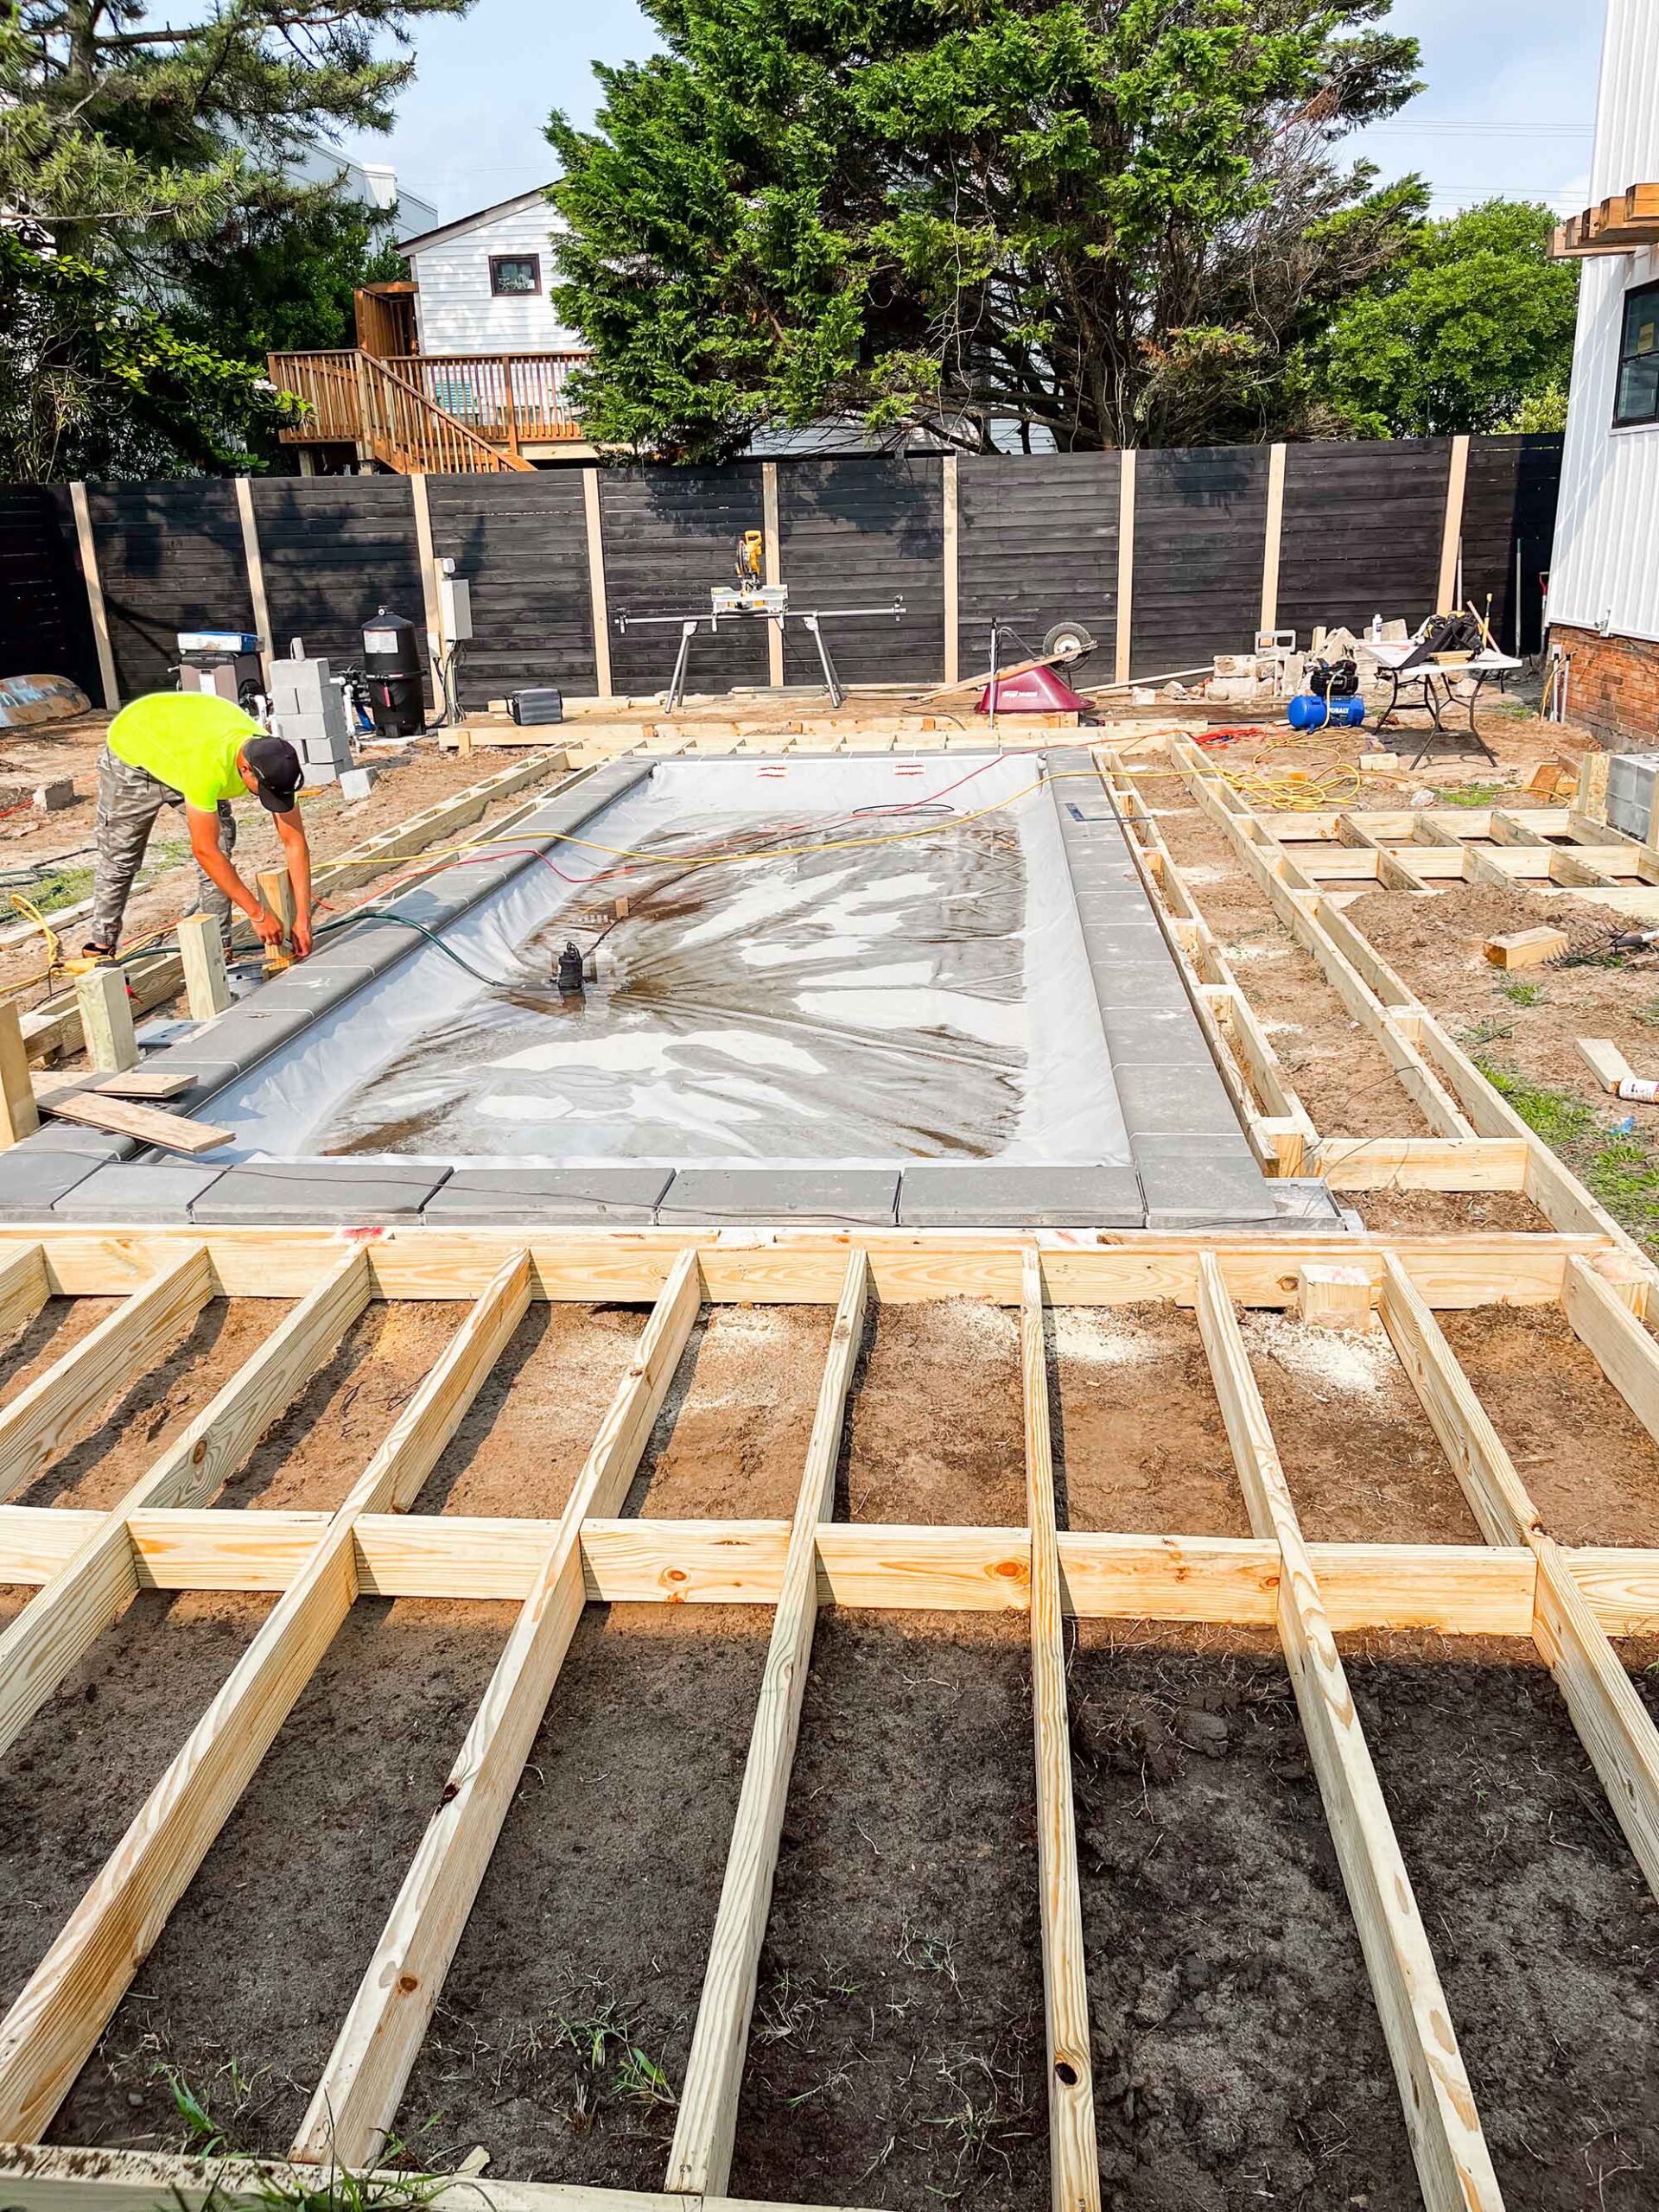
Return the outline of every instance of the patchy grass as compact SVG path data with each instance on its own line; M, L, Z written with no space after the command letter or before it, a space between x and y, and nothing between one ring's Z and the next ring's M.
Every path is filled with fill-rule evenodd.
M1633 1018L1643 1026L1651 1028L1659 1028L1659 999L1655 999L1635 1011Z
M1437 793L1437 803L1467 809L1483 809L1502 803L1507 786L1495 784L1472 782L1465 785L1446 788Z
M1594 1106L1573 1094L1539 1084L1522 1074L1477 1055L1477 1064L1486 1078L1535 1133L1564 1158L1592 1193L1624 1229L1640 1241L1659 1249L1659 1143L1643 1131L1611 1128L1602 1122Z
M1513 1005L1527 1008L1548 1001L1542 986L1537 983L1515 980L1497 985L1500 995Z
M607 1987L594 1981L588 1993L589 2009L569 2016L556 2016L551 2022L553 2044L568 2048L576 2055L585 2072L578 2094L586 2111L594 2109L605 2099L666 2110L678 2103L664 2069L645 2049Z

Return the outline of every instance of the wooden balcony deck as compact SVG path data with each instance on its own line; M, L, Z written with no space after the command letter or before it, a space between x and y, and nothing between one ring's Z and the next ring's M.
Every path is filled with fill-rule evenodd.
M582 353L399 356L383 359L359 350L271 354L269 371L273 384L305 399L311 411L304 426L282 433L283 442L300 445L345 442L369 448L392 467L472 472L523 467L522 449L582 441L584 433L567 396L570 375L588 357Z

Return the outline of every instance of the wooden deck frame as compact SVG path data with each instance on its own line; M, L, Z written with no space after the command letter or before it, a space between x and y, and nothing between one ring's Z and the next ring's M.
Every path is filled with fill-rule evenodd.
M0 1506L0 1580L40 1586L19 1619L53 1662L15 1696L22 1719L135 1588L271 1590L279 1601L0 2027L0 2129L22 2146L35 2141L358 1594L516 1598L521 1614L319 2087L295 2155L369 2164L397 2102L582 1605L590 1600L772 1605L774 1624L666 2187L678 2204L727 2188L739 2085L814 1615L820 1604L1027 1612L1031 1629L1054 2205L1081 2212L1096 2201L1084 1977L1066 1744L1065 1618L1277 1626L1395 2068L1426 2202L1436 2212L1500 2203L1433 1959L1332 1639L1354 1628L1420 1625L1461 1634L1531 1634L1551 1669L1640 1865L1659 1888L1659 1741L1609 1639L1659 1622L1659 1550L1563 1549L1549 1534L1433 1318L1435 1308L1499 1300L1559 1304L1613 1385L1659 1436L1659 1347L1632 1314L1630 1268L1611 1241L1579 1236L1344 1241L1482 1525L1482 1547L1306 1542L1236 1320L1239 1304L1295 1308L1300 1269L1332 1245L1287 1237L1087 1249L1028 1236L963 1243L804 1235L768 1247L623 1232L529 1243L486 1231L355 1241L321 1232L273 1236L278 1263L253 1290L260 1245L235 1233L42 1231L0 1244L0 1308L23 1320L48 1292L152 1300L143 1342L157 1349L170 1323L156 1288L301 1297L301 1302L113 1513ZM829 1518L835 1459L867 1300L890 1293L900 1300L969 1294L1018 1310L1027 1439L1027 1522L1022 1529L852 1527ZM1254 1531L1249 1539L1078 1535L1055 1524L1044 1306L1137 1302L1151 1294L1194 1308ZM699 1308L705 1300L838 1304L795 1515L787 1522L639 1522L614 1516ZM645 1334L557 1522L411 1516L406 1510L533 1298L611 1300L654 1298ZM270 1420L370 1298L464 1296L476 1302L346 1500L332 1512L205 1510ZM194 2187L200 2164L12 2150L0 2155L10 2202L88 2208L161 2171ZM655 2201L578 2190L560 2202L633 2209Z

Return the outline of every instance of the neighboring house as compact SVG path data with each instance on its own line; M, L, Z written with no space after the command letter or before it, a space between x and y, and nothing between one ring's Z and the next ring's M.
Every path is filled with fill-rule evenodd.
M580 350L582 340L556 317L550 296L554 278L550 240L563 222L551 210L544 186L403 240L399 246L415 284L418 349L422 354L506 354Z
M1569 661L1567 715L1613 741L1659 746L1659 8L1653 0L1608 0L1590 182L1592 205L1557 233L1556 252L1584 261L1548 602L1552 643Z
M315 142L283 165L293 181L318 184L343 182L346 196L368 207L397 211L393 238L397 243L435 225L436 211L430 203L399 186L394 168L390 164L359 162Z

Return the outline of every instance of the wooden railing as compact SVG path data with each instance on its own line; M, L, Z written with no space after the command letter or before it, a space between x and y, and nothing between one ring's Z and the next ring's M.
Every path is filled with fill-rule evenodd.
M289 443L347 442L368 445L386 465L403 471L498 472L529 467L518 456L523 444L580 438L582 431L566 396L570 372L587 358L580 353L485 356L402 356L383 360L359 350L271 354L269 369L273 384L303 398L310 411L303 426L282 434Z
M579 438L583 433L566 396L570 376L588 358L582 352L480 356L429 354L396 358L388 365L417 385L433 404L468 424L488 441L517 448L519 444Z

